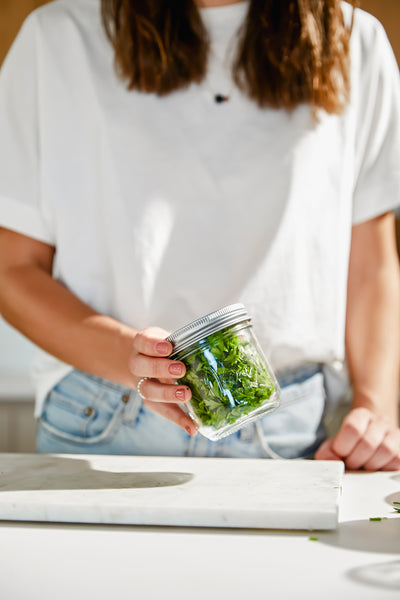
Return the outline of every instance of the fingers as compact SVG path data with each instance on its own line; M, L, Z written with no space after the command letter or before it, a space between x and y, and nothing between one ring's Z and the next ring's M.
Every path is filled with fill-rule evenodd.
M137 385L141 379L140 393L146 406L155 412L175 423L184 429L191 435L197 434L197 427L190 418L176 403L185 403L191 399L191 391L188 386L176 385L176 380L184 376L187 371L184 363L166 358L172 353L173 345L165 339L169 332L157 327L150 327L136 334L134 341L132 354L129 363L129 368Z
M351 452L346 458L345 462L348 469L352 470L356 470L364 467L366 463L372 459L380 446L386 434L386 430L380 425L372 421L369 424L362 438L357 443Z
M130 360L129 367L132 374L139 379L143 377L146 377L171 380L180 378L186 373L186 367L182 362L170 360L165 358L155 358L150 356L146 356L142 354L133 354Z
M383 470L396 470L400 468L400 430L396 427L390 427L387 421L365 408L356 408L351 411L344 420L338 434L331 442L330 449L337 455L343 459L347 469L354 470L362 468L370 471ZM318 455L320 459L330 448L324 448L322 445Z
M129 365L130 370L137 382L145 377L140 386L140 392L145 406L156 413L174 423L192 435L197 435L197 426L177 403L183 403L191 400L191 391L189 387L175 384L175 380L183 377L187 369L182 362L166 359L172 353L173 345L165 339L170 334L166 330L156 327L151 327L141 331L136 334L133 345L133 351Z
M400 456L398 456L395 458L382 468L381 470L388 471L396 471L400 470Z
M197 426L183 410L176 404L158 402L154 402L147 400L142 401L146 407L179 426L192 436L197 435Z
M172 343L164 339L169 335L166 330L156 327L150 327L137 333L134 339L133 346L134 353L137 353L154 357L163 356L169 356L173 349Z
M400 430L395 431L389 431L384 437L380 445L372 457L364 465L364 469L369 471L384 470L396 470L400 469Z
M317 460L342 460L340 456L335 453L332 448L332 439L329 439L323 442L317 451L314 458Z
M163 384L157 381L150 379L146 379L141 383L140 392L144 399L152 402L153 404L158 402L169 403L186 402L191 399L191 391L189 387L180 385Z
M340 456L345 457L349 456L355 447L365 434L371 419L371 414L368 409L358 408L353 410L345 417L338 433L334 439L332 447L334 452Z

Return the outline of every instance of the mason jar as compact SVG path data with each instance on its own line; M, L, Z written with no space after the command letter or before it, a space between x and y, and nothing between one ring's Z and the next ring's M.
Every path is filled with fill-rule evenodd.
M179 383L190 387L192 394L191 400L183 405L193 420L198 426L200 433L211 440L218 440L234 432L271 411L279 406L280 390L277 380L257 340L252 327L251 320L243 304L237 303L225 307L198 319L175 331L166 339L173 344L173 351L170 358L181 361L186 365L186 375L179 379Z

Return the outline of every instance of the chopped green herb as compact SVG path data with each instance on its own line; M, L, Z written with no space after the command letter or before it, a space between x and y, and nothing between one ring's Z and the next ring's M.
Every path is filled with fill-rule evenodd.
M179 352L173 357L178 360L182 360L185 364L187 369L184 377L179 382L191 388L192 396L190 406L196 419L203 425L217 429L236 422L237 420L263 405L272 395L275 390L274 384L260 356L250 338L243 330L238 332L226 329L210 335L199 343L191 354L185 355L185 351Z
M311 541L317 541L320 539L317 537L311 537L311 535L308 539Z
M387 519L387 517L371 517L370 516L369 521L381 521Z
M400 502L393 501L393 506L394 510L400 513Z

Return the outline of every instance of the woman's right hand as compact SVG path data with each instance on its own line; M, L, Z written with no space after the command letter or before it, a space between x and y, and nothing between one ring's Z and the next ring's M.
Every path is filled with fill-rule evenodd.
M171 343L165 339L170 333L158 327L149 327L137 333L134 339L133 350L129 363L129 369L134 378L134 382L137 388L140 381L140 394L146 407L174 423L185 430L191 435L196 435L197 427L190 417L182 409L178 403L185 403L191 399L191 392L189 387L177 384L176 380L182 377L186 371L185 365L181 362L167 358L172 352L173 348Z

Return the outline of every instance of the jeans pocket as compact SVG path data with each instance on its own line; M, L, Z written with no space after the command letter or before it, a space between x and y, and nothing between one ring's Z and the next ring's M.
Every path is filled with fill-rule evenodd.
M57 384L47 396L40 420L40 424L48 433L65 440L82 444L93 444L103 441L114 433L118 425L121 421L122 413L125 407L124 399L126 395L123 390L98 378L92 377L77 371L73 371Z

